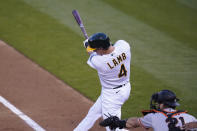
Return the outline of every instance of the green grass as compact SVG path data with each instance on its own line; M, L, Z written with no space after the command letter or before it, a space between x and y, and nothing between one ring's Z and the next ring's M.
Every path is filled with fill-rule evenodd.
M119 39L124 39L130 43L132 47L132 54L131 77L132 89L131 96L123 107L123 118L131 116L141 116L140 111L149 108L149 102L151 94L162 89L170 89L176 92L181 99L181 108L187 110L197 117L197 107L196 103L197 83L197 51L196 38L197 34L195 22L197 24L196 10L173 0L160 1L154 0L143 1L135 0L126 0L122 1L114 0L107 0L103 1L95 0L85 0L81 3L77 1L58 0L54 1L48 0L43 1L37 0L8 0L0 2L0 38L15 48L53 74L95 102L100 93L100 83L96 71L90 68L86 63L88 56L83 48L82 42L83 38L79 28L73 18L71 13L72 9L78 9L84 21L88 34L101 31L105 32L109 35L113 42Z
M1 23L0 28L1 29L0 38L5 41L28 57L37 63L50 72L54 74L58 77L63 80L70 85L81 91L81 92L95 100L98 93L93 92L96 89L100 90L98 80L96 80L91 85L95 85L94 88L90 88L91 80L89 83L84 82L90 79L97 79L97 76L93 69L91 71L86 63L88 57L81 42L82 38L68 28L60 24L54 19L42 13L41 13L24 3L19 1L8 0L1 3L2 8L0 9L1 15L1 21L4 23ZM7 10L10 10L9 16ZM97 81L96 85L94 84Z
M124 2L123 2L119 0L102 0L109 4L113 7L122 11L127 14L136 18L163 32L177 40L182 42L186 45L192 48L197 49L197 43L196 45L197 35L197 25L196 27L197 20L196 13L197 15L197 10L187 7L177 0L164 0L166 1L158 0L143 0L145 1L139 0L124 0ZM195 5L197 7L197 3L194 3ZM188 1L186 0L181 0L184 1Z
M123 107L124 112L123 113L123 117L125 117L129 115L127 114L131 114L134 116L141 116L141 111L144 109L148 109L151 107L149 106L150 100L150 96L154 93L152 92L157 92L161 90L169 87L153 76L145 71L141 68L140 67L132 66L132 83L133 89L132 87L131 93L130 100L126 102L124 106ZM138 109L137 111L135 110Z
M137 0L127 0L123 1L115 0L102 0L118 10L122 11L124 13L141 21L165 34L179 42L190 48L194 49L194 54L196 54L197 44L196 45L197 37L197 18L196 13L197 15L197 10L189 7L178 2L179 1L171 0L162 1L154 0L141 1ZM143 92L145 91L145 86L147 86L149 94L147 94L139 93L143 98L139 100L139 96L135 96L137 97L136 103L143 100L146 97L149 101L149 98L147 98L156 87L159 87L159 89L166 88L170 89L176 92L180 96L182 101L181 104L184 105L180 107L188 110L195 115L197 115L197 112L193 110L196 109L195 102L196 98L195 97L196 92L197 94L197 89L196 84L193 83L197 77L196 76L197 61L195 60L197 59L196 55L189 55L190 57L186 55L188 51L187 49L181 51L173 53L169 56L172 57L176 56L176 62L172 63L176 66L171 65L171 67L164 70L163 74L158 74L161 75L165 75L164 71L171 72L171 77L168 74L165 79L172 79L176 84L168 86L169 83L167 82L164 84L160 84L159 83L159 79L154 80L154 75L150 77L145 77L146 71L134 70L133 69L135 83L143 83L141 86L133 84L135 85L133 86L138 88L137 90ZM170 53L170 49L175 48L179 51L180 44L176 44L179 46L172 47L170 44L166 53ZM176 89L176 85L179 85L180 79L176 82L176 78L180 77L181 74L183 84ZM186 57L179 65L177 60L182 56L178 53L183 53L182 57ZM155 58L155 62L149 58L151 62L151 66L158 62ZM139 77L145 78L143 81L138 81ZM150 84L145 83L150 79L151 80ZM182 72L189 72L188 75ZM191 68L191 72L190 72L187 68ZM196 2L193 6L197 7ZM132 104L132 101L129 100L130 104ZM158 58L162 61L162 57ZM162 66L162 62L158 63ZM173 64L169 62L168 65ZM191 92L187 94L188 90ZM191 59L192 56L195 59ZM145 61L143 64L147 64ZM160 81L162 83L166 81ZM142 89L138 89L142 86ZM134 98L133 103L136 100ZM179 67L183 70L178 69ZM141 76L139 74L144 74ZM166 76L162 76L160 77L164 77ZM144 104L143 102L140 104ZM150 53L154 54L153 52Z

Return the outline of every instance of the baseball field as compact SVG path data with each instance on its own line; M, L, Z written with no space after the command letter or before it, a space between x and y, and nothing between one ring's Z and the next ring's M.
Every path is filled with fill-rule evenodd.
M197 0L113 0L0 0L0 40L4 41L4 45L0 45L0 96L4 97L23 112L32 118L47 130L72 130L85 115L90 107L100 94L101 87L96 71L90 68L86 63L88 56L83 46L84 38L72 15L72 9L78 9L88 34L89 35L98 32L105 32L110 38L112 43L120 39L125 40L130 43L132 52L131 75L131 79L132 89L129 100L125 103L122 109L122 118L126 118L132 116L141 116L141 110L145 109L149 109L150 97L153 93L163 89L169 89L175 92L180 100L181 105L178 109L186 110L191 114L197 117L197 34ZM0 130L31 130L28 126L20 121L17 123L9 125L18 118L8 110L0 102L0 116L5 116L0 119L0 123L7 121L7 124L0 124ZM13 62L20 62L22 56L34 65L28 68L16 68L27 64L20 63L19 65ZM19 60L15 54L9 55L9 48L14 48L13 50L22 55ZM50 76L43 76L40 74L35 74L35 72L45 72ZM60 84L50 84L53 80ZM102 130L97 125L94 130ZM64 89L65 84L70 87ZM4 64L10 60L10 64ZM35 65L39 69L34 70ZM15 127L21 124L21 127L15 128ZM5 47L6 44L12 47ZM29 85L31 82L35 86ZM69 97L73 93L73 97ZM71 127L67 128L69 124ZM53 103L47 102L47 100Z

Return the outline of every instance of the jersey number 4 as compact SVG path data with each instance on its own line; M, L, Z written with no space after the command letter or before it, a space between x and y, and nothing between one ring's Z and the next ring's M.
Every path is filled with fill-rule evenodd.
M123 76L127 76L127 71L124 64L122 64L120 70L119 74L118 75L119 78Z

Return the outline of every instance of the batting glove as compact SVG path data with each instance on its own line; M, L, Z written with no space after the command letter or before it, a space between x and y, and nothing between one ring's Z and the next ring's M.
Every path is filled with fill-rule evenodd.
M83 40L84 47L87 48L89 44L88 41L88 40L87 38L84 42Z

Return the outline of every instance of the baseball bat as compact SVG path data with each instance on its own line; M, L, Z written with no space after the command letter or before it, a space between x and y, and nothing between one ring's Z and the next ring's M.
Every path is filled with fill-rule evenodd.
M88 39L88 35L87 34L84 26L81 18L77 10L73 10L72 13L76 21L81 29L82 32L85 38Z

